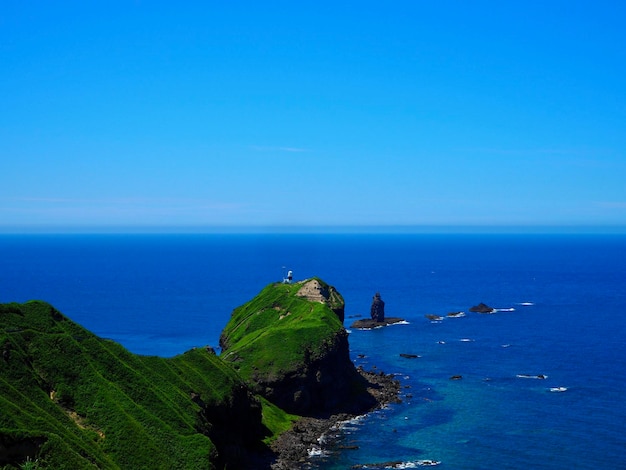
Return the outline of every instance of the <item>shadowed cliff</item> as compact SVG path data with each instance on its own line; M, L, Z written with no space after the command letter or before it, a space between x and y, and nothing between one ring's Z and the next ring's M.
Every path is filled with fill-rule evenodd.
M234 310L231 317L220 338L223 359L232 364L256 392L289 412L301 415L319 416L331 413L364 411L375 405L376 401L367 391L368 383L356 370L349 356L348 334L343 326L344 301L340 294L331 286L319 279L315 278L293 284L270 284L251 301Z

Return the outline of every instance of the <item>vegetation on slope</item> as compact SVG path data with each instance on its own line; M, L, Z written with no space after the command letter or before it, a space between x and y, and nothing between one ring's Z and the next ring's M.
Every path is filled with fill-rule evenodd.
M274 283L265 287L257 296L247 303L235 309L220 338L220 344L223 350L222 359L232 362L243 378L254 381L275 377L279 378L301 369L303 365L323 356L335 341L338 334L343 331L343 324L327 303L314 302L297 295L304 283L288 284ZM322 287L329 288L322 280L315 279Z
M377 403L368 390L368 383L358 372L350 359L347 333L343 326L344 300L335 289L316 277L296 284L269 284L252 300L234 310L230 319L221 336L222 358L233 365L254 391L286 411L303 416L326 416L333 413L365 412Z
M323 413L336 410L347 403L354 410L363 412L372 407L371 396L364 392L366 385L350 361L347 334L342 324L344 301L336 290L318 278L301 283L269 285L251 301L235 310L221 337L222 357L217 357L211 348L196 348L173 358L134 355L113 341L100 338L71 321L46 302L36 301L0 305L0 470L19 468L185 469L230 468L267 468L274 457L268 447L278 435L291 428L298 415Z
M237 373L210 350L195 349L170 359L133 355L116 343L96 336L68 319L48 304L37 300L22 304L0 304L0 450L0 468L14 468L27 461L36 461L39 468L125 468L202 469L220 467L239 458L243 449L260 448L263 439L289 426L289 417L269 403L260 401L251 395Z

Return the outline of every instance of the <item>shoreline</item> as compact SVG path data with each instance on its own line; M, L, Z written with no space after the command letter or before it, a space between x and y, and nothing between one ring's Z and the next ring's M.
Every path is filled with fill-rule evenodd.
M401 384L393 375L380 372L365 371L360 366L357 370L368 383L367 392L377 401L374 406L364 410L360 413L338 413L324 418L312 417L302 417L295 423L291 429L283 433L271 446L272 450L277 455L276 460L271 466L271 470L290 470L294 468L307 468L315 454L324 454L332 447L339 437L343 423L360 416L366 415L391 403L401 403L400 394Z

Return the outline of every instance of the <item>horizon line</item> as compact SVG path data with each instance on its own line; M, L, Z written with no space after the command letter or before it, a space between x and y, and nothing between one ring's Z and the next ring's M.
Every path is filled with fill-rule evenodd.
M563 234L567 233L578 234L626 234L626 224L536 224L531 225L511 224L486 224L482 225L460 224L428 224L420 225L414 224L356 225L332 225L181 225L177 226L139 225L36 225L0 226L0 235L71 234L185 234L346 234L470 234L505 234Z

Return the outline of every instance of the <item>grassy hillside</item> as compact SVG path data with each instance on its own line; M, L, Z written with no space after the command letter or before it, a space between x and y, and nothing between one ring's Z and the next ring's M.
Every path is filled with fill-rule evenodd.
M36 460L37 468L72 469L82 468L167 469L218 468L241 453L242 448L262 448L262 440L290 426L289 416L269 403L252 396L236 372L210 350L195 349L170 359L133 355L116 343L96 336L68 319L48 304L37 300L23 304L0 304L0 468L19 468L27 459Z
M343 307L343 300L340 295L321 280L314 279L322 288L332 293L328 302L312 301L297 294L307 283L285 284L275 283L267 286L251 301L235 309L221 336L220 343L223 349L222 358L232 363L242 377L253 382L284 376L299 370L303 365L322 357L335 343L338 334L343 331L343 325L337 314L330 308Z

